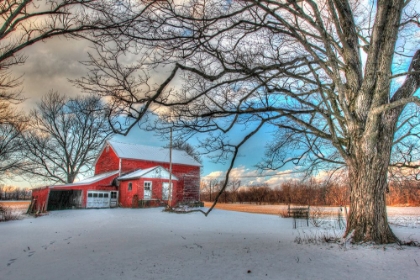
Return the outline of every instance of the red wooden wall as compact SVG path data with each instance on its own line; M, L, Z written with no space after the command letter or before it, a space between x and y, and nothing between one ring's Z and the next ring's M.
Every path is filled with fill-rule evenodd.
M111 147L107 146L102 151L102 152L98 158L95 165L95 171L94 175L96 175L104 173L110 171L119 170L119 158Z
M32 207L32 211L37 212L41 212L46 211L47 207L47 203L49 194L49 187L46 187L42 188L32 189L32 203L33 203Z

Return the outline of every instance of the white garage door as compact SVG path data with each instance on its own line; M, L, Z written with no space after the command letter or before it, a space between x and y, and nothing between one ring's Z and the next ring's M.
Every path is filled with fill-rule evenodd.
M87 208L109 208L110 206L110 192L106 191L88 191L87 194Z

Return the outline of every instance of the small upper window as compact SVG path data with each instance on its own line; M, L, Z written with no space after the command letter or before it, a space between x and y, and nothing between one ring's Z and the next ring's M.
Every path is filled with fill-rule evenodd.
M144 189L149 191L150 189L151 191L152 182L144 182Z
M128 191L131 191L132 189L132 184L130 181L128 184Z

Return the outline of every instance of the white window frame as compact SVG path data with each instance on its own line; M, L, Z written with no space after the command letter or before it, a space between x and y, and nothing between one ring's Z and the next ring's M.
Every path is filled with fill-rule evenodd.
M148 186L150 187L148 191L150 191L150 196L146 198L147 197L144 195L144 199L151 199L152 197L152 188L153 186L152 181L144 181L144 185L143 183L144 189L144 194L146 193L146 185L150 185Z

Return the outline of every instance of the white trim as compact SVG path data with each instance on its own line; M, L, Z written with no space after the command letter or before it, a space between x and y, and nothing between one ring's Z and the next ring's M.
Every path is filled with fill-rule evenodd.
M119 181L134 179L142 178L155 179L167 179L162 176L162 172L160 173L161 175L160 177L155 176L156 173L152 172L158 168L162 171L167 173L168 173L168 179L169 177L169 171L166 169L160 166L156 166L154 167L149 168L142 170L140 169L124 175L118 178ZM174 175L172 173L172 180L174 180L178 181L178 178ZM152 174L154 176L149 175L149 177L148 174Z

